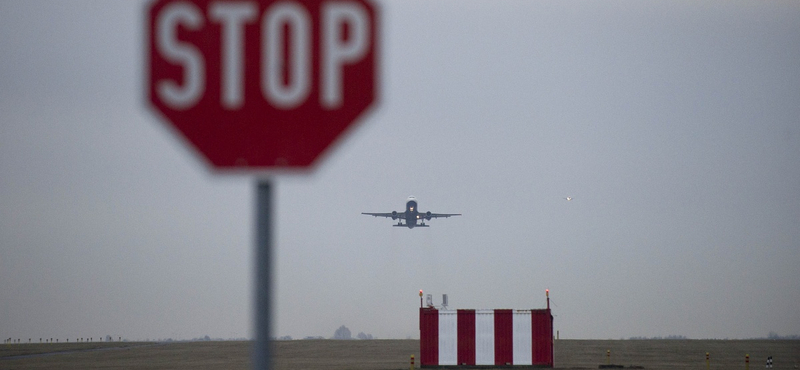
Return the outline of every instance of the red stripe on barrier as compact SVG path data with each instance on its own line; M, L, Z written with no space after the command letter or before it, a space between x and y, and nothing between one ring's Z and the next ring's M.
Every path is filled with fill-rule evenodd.
M457 325L458 336L457 363L460 365L475 365L475 310L457 310Z
M438 309L420 308L420 327L421 333L420 342L421 346L420 351L420 365L423 366L429 365L434 366L438 365L438 342L439 340L438 335L439 331L438 326Z
M531 310L532 336L532 365L553 365L553 357L552 320L549 310Z
M513 365L513 315L512 310L502 310L495 310L494 317L495 343L495 365Z

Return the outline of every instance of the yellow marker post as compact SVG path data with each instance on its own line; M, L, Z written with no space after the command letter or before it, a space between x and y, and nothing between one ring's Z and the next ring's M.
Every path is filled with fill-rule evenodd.
M709 352L706 352L706 366L708 370L710 367Z
M607 350L607 365L610 365L610 350Z
M410 370L414 370L415 364L415 358L413 354L410 357Z
M745 369L748 370L749 370L749 354L746 354L745 359Z

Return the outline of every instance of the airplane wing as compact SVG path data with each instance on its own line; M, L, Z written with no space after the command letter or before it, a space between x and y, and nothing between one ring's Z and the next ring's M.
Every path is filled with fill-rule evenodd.
M391 217L400 218L405 218L405 212L393 213L363 213L363 212L360 214L366 215L370 215L376 217L384 217L393 218Z
M421 213L421 216L433 218L447 218L453 216L461 216L461 214L447 214L431 213L430 215L424 214L426 213Z

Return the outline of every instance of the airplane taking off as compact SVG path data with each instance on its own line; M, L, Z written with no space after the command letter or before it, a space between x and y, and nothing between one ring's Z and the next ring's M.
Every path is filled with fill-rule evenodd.
M390 217L394 220L398 220L398 224L392 225L395 227L407 227L411 229L415 227L430 227L423 221L435 218L445 218L453 216L459 216L462 214L443 214L427 212L421 212L418 210L417 199L413 196L409 196L406 203L405 211L403 212L392 211L391 213L363 213L361 214L379 217Z

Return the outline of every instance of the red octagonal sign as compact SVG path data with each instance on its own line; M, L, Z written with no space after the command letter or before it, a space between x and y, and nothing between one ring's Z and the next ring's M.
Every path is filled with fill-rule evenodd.
M149 76L147 80L149 102L216 168L251 168L308 167L376 100L377 80L377 33L376 10L365 0L302 1L298 0L267 1L263 0L160 0L153 3L148 11Z

